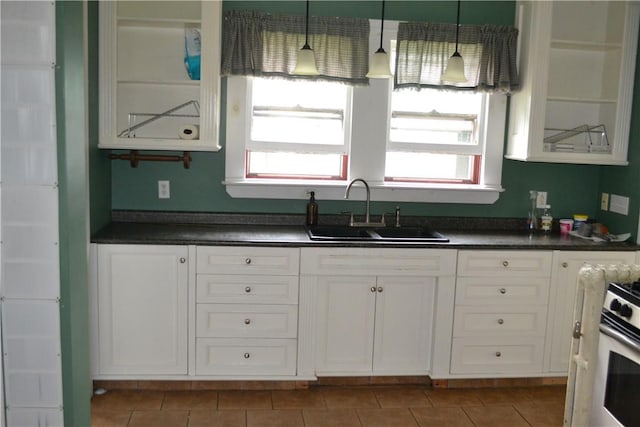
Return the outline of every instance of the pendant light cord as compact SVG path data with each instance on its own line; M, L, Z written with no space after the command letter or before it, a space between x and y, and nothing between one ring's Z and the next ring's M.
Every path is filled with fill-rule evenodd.
M310 49L308 42L309 26L309 0L307 0L306 3L306 13L305 32L305 44L303 48L308 49Z
M458 38L459 34L460 18L460 6L461 0L458 0L457 4L457 8L456 27L456 39L455 52L458 52Z
M383 46L383 37L384 21L385 1L383 0L382 3L381 21L380 38L380 46L378 50L378 52L384 51Z

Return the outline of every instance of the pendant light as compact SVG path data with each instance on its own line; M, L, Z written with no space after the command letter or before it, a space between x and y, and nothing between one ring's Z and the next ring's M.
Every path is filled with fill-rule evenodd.
M442 80L455 83L460 83L465 82L468 80L465 76L464 71L464 63L463 59L458 51L459 32L460 20L460 0L458 0L457 5L456 34L456 45L454 54L450 58L447 64L445 71L442 76Z
M383 48L383 39L384 17L384 13L385 1L383 0L382 3L381 24L380 33L380 47L373 55L369 71L366 75L367 78L376 78L383 79L392 77L388 55Z
M303 75L310 76L319 75L319 73L316 64L315 55L308 43L309 23L309 0L306 0L306 5L305 37L305 44L298 52L296 67L293 71L293 75Z

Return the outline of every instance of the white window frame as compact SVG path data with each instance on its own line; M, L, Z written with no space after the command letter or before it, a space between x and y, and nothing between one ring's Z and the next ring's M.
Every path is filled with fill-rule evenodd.
M371 200L378 201L480 204L490 204L496 201L503 190L501 185L502 163L505 135L507 96L500 94L486 96L488 119L480 128L484 135L480 182L475 184L384 182L384 167L389 129L390 100L387 94L392 80L370 79L370 86L353 88L351 133L348 181L333 181L245 178L246 143L249 139L251 99L246 77L230 76L227 80L227 106L225 156L225 179L223 183L228 194L235 198L290 199L308 199L308 191L315 191L317 200L343 200L346 186L351 179L362 178L368 182L371 190ZM380 33L380 20L371 20L370 49L371 54L379 47ZM397 22L385 21L383 46L389 51L390 41L397 33Z

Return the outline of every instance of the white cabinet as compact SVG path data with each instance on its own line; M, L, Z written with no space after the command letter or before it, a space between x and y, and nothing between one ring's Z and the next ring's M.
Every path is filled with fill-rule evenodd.
M299 248L239 247L201 247L197 248L195 315L195 375L256 376L296 376L297 357Z
M471 250L458 252L458 263L450 373L455 375L532 376L542 373L552 255L551 251L495 251Z
M98 335L96 377L108 377L112 375L187 375L188 306L187 302L188 286L188 246L112 245L97 245L96 267L97 271L96 302L97 331Z
M219 113L221 0L205 1L164 1L160 2L138 1L101 1L99 5L100 23L100 148L129 149L149 149L191 151L219 151ZM191 78L185 66L185 36L193 31L198 31L201 51L200 80ZM199 136L179 132L182 126L197 126Z
M521 90L511 95L508 147L506 157L515 160L569 163L602 164L626 164L638 34L640 6L633 2L601 1L518 1L516 5L516 24L519 29L519 46Z
M552 291L549 304L549 325L547 335L547 362L549 371L565 375L568 371L570 350L572 338L573 326L572 322L574 305L577 288L578 272L585 262L596 265L601 264L605 265L622 263L631 264L635 263L636 253L630 252L555 251L552 272Z
M302 250L301 269L302 281L315 289L314 307L315 311L315 371L317 375L423 375L431 373L433 344L437 337L443 336L445 346L450 340L450 323L437 319L436 308L440 305L445 308L453 303L455 251L415 249L372 249L338 248L326 249L306 248Z

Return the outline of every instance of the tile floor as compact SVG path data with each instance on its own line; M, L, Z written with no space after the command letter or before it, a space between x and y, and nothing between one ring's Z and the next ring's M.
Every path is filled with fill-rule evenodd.
M159 391L141 390L114 390L92 398L92 426L187 426L236 427L303 426L308 427L327 426L344 427L465 426L516 427L520 426L549 427L562 426L565 386L457 389L435 389L425 386L369 386L349 387L323 386L300 390Z

